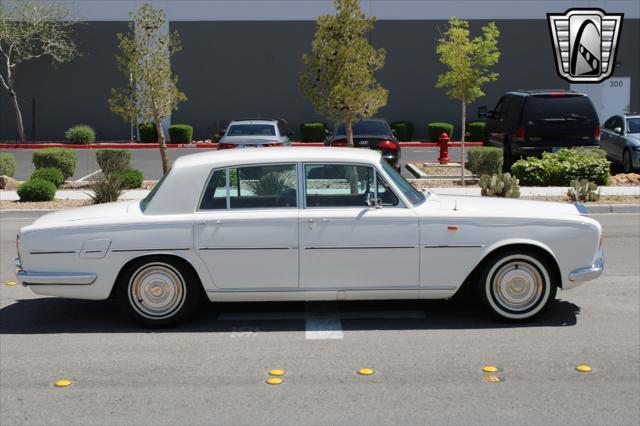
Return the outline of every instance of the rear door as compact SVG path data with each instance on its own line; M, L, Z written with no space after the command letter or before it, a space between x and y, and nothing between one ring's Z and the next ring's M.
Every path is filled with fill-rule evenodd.
M590 146L597 145L596 134L596 129L599 125L598 117L592 104L587 96L561 93L554 93L542 95L533 95L528 97L525 103L523 113L523 122L527 143L544 148L582 146Z
M487 132L489 145L501 147L503 146L505 134L505 112L509 97L504 95L497 104L491 115L487 120Z

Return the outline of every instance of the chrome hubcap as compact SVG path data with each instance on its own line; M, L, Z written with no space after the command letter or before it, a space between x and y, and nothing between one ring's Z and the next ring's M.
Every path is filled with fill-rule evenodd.
M141 315L156 319L160 319L171 315L181 307L184 302L185 290L185 284L180 274L173 268L165 264L160 263L145 265L136 272L131 279L129 295L132 305Z
M538 270L533 266L525 262L519 261L511 261L501 266L495 274L492 282L493 293L497 302L505 308L512 311L523 311L529 309L537 303L543 295L544 285L544 281Z

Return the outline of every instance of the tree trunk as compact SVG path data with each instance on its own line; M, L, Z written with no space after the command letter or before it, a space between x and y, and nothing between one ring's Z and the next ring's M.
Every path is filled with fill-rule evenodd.
M167 149L166 145L164 132L161 121L160 117L155 114L154 119L157 133L158 137L159 148L161 157L163 173L165 176L169 171L170 167L170 163L167 154Z
M19 139L19 143L25 143L26 139L24 131L22 116L18 102L16 94L13 90L10 90L9 94L11 98L12 106L14 109L16 117L16 126L18 133Z
M465 164L465 149L464 145L466 128L465 130L466 110L466 104L464 100L462 102L462 114L461 119L462 117L461 126L461 186L465 186L464 178Z
M344 122L345 120L345 132L347 139L347 146L352 147L354 147L353 135L352 124L352 119L349 115L345 115Z

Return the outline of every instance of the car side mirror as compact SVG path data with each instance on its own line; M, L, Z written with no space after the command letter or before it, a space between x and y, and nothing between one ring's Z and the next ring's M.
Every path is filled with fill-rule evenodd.
M391 132L394 137L397 137L397 134L395 129L391 129Z
M382 208L382 203L380 199L375 196L377 195L373 192L368 192L366 200L367 204L369 207L373 207L377 209Z
M325 138L330 139L332 136L332 132L331 132L327 129L324 130Z
M620 127L616 127L612 130L616 133L622 135L623 133L622 128Z
M292 138L294 135L293 131L288 131L286 134L287 137Z
M477 110L477 117L480 119L486 119L488 116L488 111L487 106L479 106Z

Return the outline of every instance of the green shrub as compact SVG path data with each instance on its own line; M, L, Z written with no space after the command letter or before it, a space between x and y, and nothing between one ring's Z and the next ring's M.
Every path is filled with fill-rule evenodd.
M475 142L479 142L484 140L485 123L484 121L470 121L466 123L466 128L465 133L469 136L466 136L465 140Z
M100 149L96 151L96 160L103 173L107 174L123 171L129 168L131 156L130 152L125 149Z
M193 127L189 125L179 124L170 125L168 130L170 138L171 143L178 143L187 144L192 143L193 131Z
M58 188L61 186L64 181L64 179L61 171L57 169L53 168L41 168L36 170L31 174L30 180L36 180L36 179L48 181L52 183Z
M79 144L89 144L95 142L96 137L95 130L91 127L87 125L75 125L70 128L65 132L65 136L66 140L70 143Z
M391 123L391 127L395 132L397 139L404 142L413 140L414 127L414 123L407 121L398 121Z
M158 136L156 128L154 123L142 123L138 126L140 137L141 142L149 142L154 143L158 141Z
M585 179L598 185L605 185L609 182L610 167L605 155L598 149L568 149L564 148L555 153L544 152L541 158L533 157L519 160L512 166L511 171L514 176L518 177L523 185L538 186L569 186L573 180L581 180Z
M501 148L483 147L479 147L477 148L470 148L467 150L468 154L468 161L466 165L466 168L476 175L491 175L498 174L502 171L503 157L503 152Z
M142 185L144 177L142 171L135 169L128 169L118 172L121 182L121 189L133 189L140 188Z
M41 179L30 179L18 187L17 192L20 198L20 201L26 202L33 201L51 201L54 199L56 191L56 186L49 181Z
M48 148L34 151L32 161L36 169L43 168L55 168L61 171L65 180L66 180L74 174L76 169L77 159L76 153L73 149L65 148Z
M0 153L0 175L5 175L10 177L14 176L16 169L16 162L15 158L12 154L8 153Z
M432 142L438 142L440 135L444 132L448 134L451 141L452 139L452 135L454 130L454 126L449 123L444 123L436 122L434 123L430 123L427 125L428 131L429 140Z
M89 188L93 190L93 194L89 194L95 204L108 203L117 201L123 190L121 177L119 173L114 173L110 174L100 174L100 177L92 181Z
M486 175L480 176L479 185L481 188L481 196L488 196L510 198L520 198L520 190L518 178L513 177L508 173L491 175L493 176Z
M301 141L306 142L315 142L324 141L325 138L326 124L321 122L307 122L300 125L300 129Z

